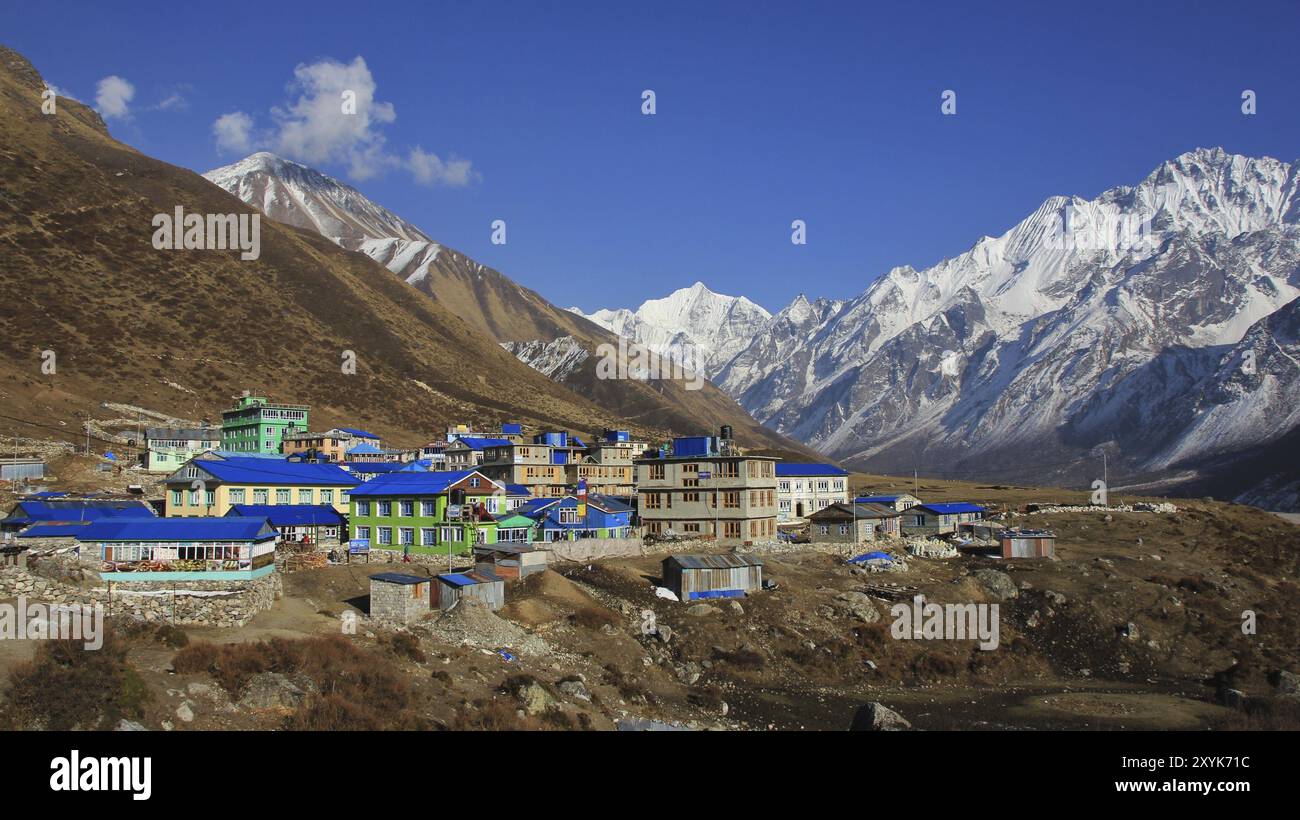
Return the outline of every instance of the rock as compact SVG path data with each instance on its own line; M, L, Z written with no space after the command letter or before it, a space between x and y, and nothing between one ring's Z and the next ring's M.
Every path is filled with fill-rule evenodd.
M1108 514L1104 515L1102 519L1104 523L1112 523L1114 519L1112 515L1108 513Z
M534 681L520 688L516 694L526 714L531 715L540 714L554 707L555 703L554 699L539 682Z
M1287 671L1278 671L1270 676L1270 681L1279 695L1290 696L1300 696L1300 675Z
M733 613L740 615L744 615L744 609L740 602L736 600L731 600L729 603L729 607Z
M242 707L249 709L271 709L280 708L291 709L296 708L307 694L303 689L283 674L271 672L265 672L252 676L239 702Z
M588 689L581 681L575 680L569 680L559 683L557 687L560 692L570 697L589 702L591 701L591 695Z
M859 708L855 715L850 730L855 731L898 731L912 729L911 724L896 712L878 702L870 702Z
M192 682L187 685L186 690L189 695L196 697L212 698L216 696L218 690L213 685L197 682Z
M1058 606L1067 603L1067 599L1065 595L1051 590L1046 590L1044 593L1045 597L1053 604Z
M128 720L124 718L121 719L117 728L117 731L147 731L146 727L137 722Z
M972 573L972 577L989 593L1001 600L1013 599L1019 596L1019 591L1009 575L998 570L990 569L979 569Z
M668 644L671 640L673 635L673 631L671 627L665 624L658 624L656 635L664 644Z
M195 717L190 704L187 702L182 702L176 710L176 717L183 722L192 722Z
M702 617L717 614L721 611L715 607L706 603L699 603L689 607L686 611L687 614L694 617Z
M1138 625L1131 621L1116 628L1117 634L1121 637L1134 640L1140 638L1140 631Z
M835 606L850 613L854 616L867 623L873 623L879 620L881 616L870 597L863 593L854 591L847 591L837 595L835 599Z
M1026 626L1033 628L1037 627L1040 623L1038 610L1035 610L1026 621Z

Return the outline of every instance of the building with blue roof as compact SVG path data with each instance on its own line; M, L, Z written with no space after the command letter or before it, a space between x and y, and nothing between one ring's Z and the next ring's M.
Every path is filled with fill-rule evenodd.
M76 537L83 550L95 549L101 561L101 578L112 583L138 582L161 583L204 581L250 581L273 574L278 533L266 518L240 517L202 517L198 518L104 519L86 526Z
M346 524L346 518L330 505L262 505L240 504L231 506L225 517L242 517L267 519L276 529L283 539L295 541L308 538L316 542L326 539L338 539Z
M327 504L344 514L348 509L348 492L362 481L335 464L243 457L220 457L210 454L192 460L166 479L166 517L224 516L235 504L280 505L299 504L310 505Z
M39 498L25 497L18 501L5 517L0 520L0 532L19 532L36 523L71 523L121 517L135 518L142 517L156 517L153 508L145 501L137 499L124 500L72 498L53 496L43 496Z
M905 536L925 537L943 535L955 532L960 524L970 523L984 519L986 514L985 507L965 502L936 503L918 504L907 509L901 520L902 531Z
M626 538L632 536L631 518L634 511L630 506L616 499L595 495L588 497L584 509L575 495L567 495L561 498L539 498L526 502L517 509L516 513L527 517L536 522L536 540L547 542L597 537L602 538Z
M847 504L849 500L848 472L832 464L787 462L777 461L774 467L777 480L777 522L799 522L833 504Z
M372 549L399 549L411 553L468 553L475 544L495 543L498 529L495 516L507 512L507 492L504 486L472 470L430 472L392 472L376 477L352 490L348 530L350 540L363 542Z
M904 493L905 494L878 495L861 496L854 499L858 503L878 504L884 506L891 507L900 512L921 503L920 499L913 495Z

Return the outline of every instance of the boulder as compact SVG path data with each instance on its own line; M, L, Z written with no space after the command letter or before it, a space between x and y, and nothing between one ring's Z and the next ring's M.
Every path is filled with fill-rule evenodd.
M579 680L568 680L560 682L556 688L562 693L573 698L584 701L591 701L591 694L583 682Z
M687 608L686 613L691 616L696 617L702 617L717 614L721 611L708 603L698 603Z
M1015 599L1019 594L1019 589L1007 573L992 569L980 569L973 572L972 576L983 589L1000 600Z
M252 676L239 702L242 707L249 709L274 709L278 708L291 709L296 708L307 694L305 690L283 674L271 672L265 672Z
M835 599L835 606L845 611L867 623L874 623L880 619L880 614L869 596L863 593L855 591L847 591L837 595Z
M516 695L527 715L539 715L555 706L555 700L540 683L533 681L519 688Z
M911 724L896 712L878 702L870 702L860 707L855 715L850 730L855 731L898 731L912 729Z

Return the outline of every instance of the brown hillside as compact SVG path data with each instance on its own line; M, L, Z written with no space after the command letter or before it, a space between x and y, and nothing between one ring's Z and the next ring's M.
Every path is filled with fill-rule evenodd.
M21 55L0 46L0 319L0 406L4 415L68 427L75 440L80 422L103 401L130 403L188 418L212 416L243 388L314 406L313 426L351 421L412 444L451 420L485 423L507 420L586 431L617 424L651 436L694 428L698 420L650 403L625 418L526 367L448 308L397 279L364 255L347 252L312 233L262 219L260 259L242 262L236 250L154 250L152 217L183 207L186 213L254 213L251 209L190 171L152 159L112 139L97 113L61 97L56 115L41 114L41 77ZM732 422L741 436L762 444L781 443L731 404L708 422ZM340 372L345 349L357 353L357 375ZM57 353L57 374L41 373L44 350ZM37 432L4 418L0 428L32 436Z

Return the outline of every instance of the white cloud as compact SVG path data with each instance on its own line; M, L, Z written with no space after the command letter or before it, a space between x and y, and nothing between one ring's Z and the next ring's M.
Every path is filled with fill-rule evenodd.
M101 79L97 84L96 105L99 112L107 119L124 118L129 116L129 103L133 99L135 92L134 86L128 81L116 75L111 75Z
M163 111L174 110L179 111L187 109L189 104L185 95L193 88L188 84L178 84L152 108Z
M423 151L420 146L411 149L405 165L418 183L429 185L443 184L452 187L462 187L477 179L478 175L474 172L470 161L451 157L445 162L435 154Z
M273 109L272 114L278 129L275 142L277 152L312 163L341 162L348 164L350 176L365 180L395 163L384 149L385 137L377 128L395 121L396 113L392 104L375 100L376 84L363 58L359 56L347 64L328 59L296 66L289 90L299 92L297 99L289 105ZM345 99L349 109L345 113Z
M376 99L377 85L364 59L360 55L347 64L330 58L298 65L286 90L295 98L270 110L273 127L255 136L253 119L241 111L224 115L212 125L220 149L233 152L246 152L256 147L271 150L290 158L314 165L337 163L346 164L348 177L362 181L393 169L405 169L421 184L463 186L478 178L469 160L450 158L446 161L416 146L404 157L389 150L383 128L397 120L394 105Z
M213 131L219 152L224 153L246 154L251 151L253 144L252 135L253 121L251 117L242 111L237 111L222 115L213 124Z

